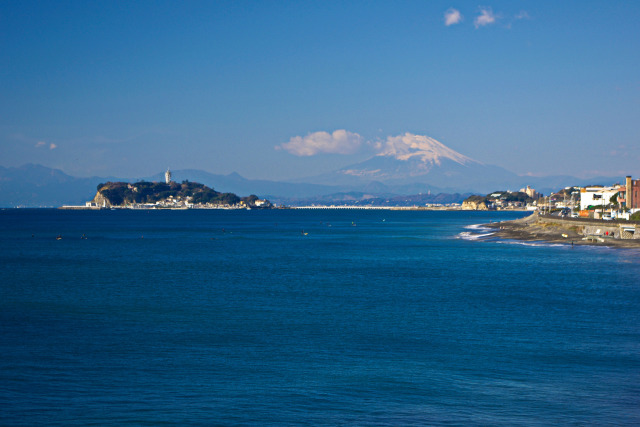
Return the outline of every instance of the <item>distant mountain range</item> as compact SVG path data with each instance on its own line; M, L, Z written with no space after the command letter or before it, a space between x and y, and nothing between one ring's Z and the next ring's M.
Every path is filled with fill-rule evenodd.
M359 200L401 201L410 199L405 196L413 195L416 203L451 203L472 194L485 194L497 190L508 190L515 191L528 185L545 194L573 185L582 186L593 184L611 184L622 181L624 177L602 177L582 179L564 175L545 177L519 176L498 166L486 165L460 154L434 139L418 135L407 134L387 140L377 155L365 161L322 175L289 182L247 179L236 173L222 175L191 169L171 171L176 182L187 180L202 183L218 191L235 193L242 197L253 194L279 204L305 204L311 202L335 203ZM59 170L33 164L28 164L15 168L0 167L0 207L33 207L60 206L64 204L82 204L92 198L98 185L110 181L136 182L141 179L148 181L164 181L164 171L152 176L137 178L96 177L82 178L72 177Z
M79 205L91 200L96 192L98 185L110 181L136 182L141 180L148 181L164 181L164 171L151 176L136 178L98 177L79 178L68 175L58 169L54 169L35 164L26 164L19 167L0 167L0 207L57 207L63 205ZM291 198L298 199L339 192L345 189L341 187L260 180L249 180L236 173L220 175L198 170L172 170L173 180L179 182L186 180L202 183L218 191L235 193L242 197L254 194L262 198L271 197L280 201Z
M585 185L598 182L609 183L622 180L622 177L601 177L586 180L568 176L532 177L519 175L497 166L484 164L461 154L430 137L408 133L397 137L388 139L379 154L365 161L345 167L330 173L305 179L304 181L328 185L336 185L354 188L366 186L376 183L380 190L398 194L413 194L426 191L451 193L460 192L470 192L484 194L497 190L518 190L529 185L544 193L548 193L572 185Z
M59 170L33 164L28 164L15 168L5 168L0 166L0 207L44 207L59 206L63 204L78 204L91 199L96 191L97 184L111 179L94 177L88 178L78 178L70 176Z

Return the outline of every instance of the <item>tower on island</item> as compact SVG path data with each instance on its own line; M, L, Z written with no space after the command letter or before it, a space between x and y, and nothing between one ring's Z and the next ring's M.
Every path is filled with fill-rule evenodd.
M170 184L171 180L171 176L172 176L171 172L168 167L168 169L165 173L165 180L166 184Z

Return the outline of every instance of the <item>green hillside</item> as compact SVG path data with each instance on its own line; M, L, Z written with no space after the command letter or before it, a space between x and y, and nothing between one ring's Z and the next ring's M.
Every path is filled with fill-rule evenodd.
M172 182L168 184L161 182L143 182L134 183L118 182L109 182L98 185L94 201L100 204L103 200L112 206L124 206L134 204L151 204L171 200L183 200L195 205L237 205L244 201L245 206L254 207L258 197L254 195L242 198L233 193L224 193L218 192L211 188L199 183L185 181L181 183Z

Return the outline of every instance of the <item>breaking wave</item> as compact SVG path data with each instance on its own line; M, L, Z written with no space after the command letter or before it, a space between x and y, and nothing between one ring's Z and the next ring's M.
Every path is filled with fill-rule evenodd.
M466 226L464 228L472 231L465 231L458 234L457 237L464 240L476 240L492 236L496 232L492 229L487 227L482 224L476 224L472 225Z
M496 240L496 243L507 244L519 245L523 246L542 247L572 247L568 244L562 243L554 243L536 242L532 242L512 240Z
M475 225L470 225L463 227L466 229L473 230L478 232L485 231L491 231L492 229L488 227L487 227L483 224L473 224Z
M479 239L488 237L493 235L495 233L490 233L478 234L470 232L462 232L458 234L458 237L465 240L477 240Z

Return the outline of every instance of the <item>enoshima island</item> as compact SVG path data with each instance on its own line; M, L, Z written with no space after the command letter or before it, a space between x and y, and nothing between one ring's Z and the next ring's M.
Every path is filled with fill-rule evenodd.
M255 195L240 197L233 193L221 193L203 184L186 181L179 183L173 181L171 171L167 170L165 174L165 182L152 182L142 181L134 183L118 182L109 182L98 185L97 192L93 199L82 206L63 206L62 209L202 209L266 209L274 207L268 200L259 198Z

